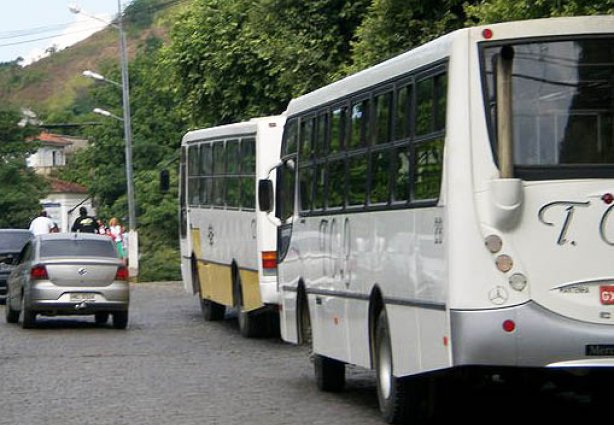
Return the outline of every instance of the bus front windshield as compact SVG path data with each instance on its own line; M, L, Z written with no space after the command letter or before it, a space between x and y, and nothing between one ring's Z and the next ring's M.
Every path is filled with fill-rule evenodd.
M572 40L557 39L545 41L523 42L506 45L513 48L512 81L512 109L514 160L514 168L518 177L530 179L593 177L614 177L614 37L580 38ZM481 48L482 67L485 77L485 93L493 143L496 143L496 109L497 105L496 82L496 62L504 45L485 44Z

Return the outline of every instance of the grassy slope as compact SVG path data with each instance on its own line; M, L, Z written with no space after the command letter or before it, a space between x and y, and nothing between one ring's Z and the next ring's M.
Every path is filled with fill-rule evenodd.
M45 111L60 111L70 109L79 95L91 85L92 81L80 75L85 69L100 70L101 64L111 61L119 62L119 40L117 30L112 28L107 28L72 46L51 55L23 68L16 66L5 66L0 68L0 104L7 104L17 107L28 107L36 112ZM134 57L139 45L147 38L152 35L164 38L165 30L154 23L152 27L140 30L135 34L128 33L128 49L130 57Z

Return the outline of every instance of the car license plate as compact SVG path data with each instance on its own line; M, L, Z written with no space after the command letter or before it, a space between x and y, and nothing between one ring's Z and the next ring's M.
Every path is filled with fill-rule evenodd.
M79 302L88 301L95 301L95 294L91 293L71 293L70 296L70 300L73 301Z
M614 305L614 286L600 286L600 298L601 304L606 305Z

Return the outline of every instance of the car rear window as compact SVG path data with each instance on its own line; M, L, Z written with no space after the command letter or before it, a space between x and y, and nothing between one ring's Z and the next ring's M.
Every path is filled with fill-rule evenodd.
M25 244L33 235L28 231L24 231L22 232L0 232L0 252L15 252L17 253L21 251Z
M106 240L50 240L41 242L40 257L100 257L119 258L116 249L111 239Z

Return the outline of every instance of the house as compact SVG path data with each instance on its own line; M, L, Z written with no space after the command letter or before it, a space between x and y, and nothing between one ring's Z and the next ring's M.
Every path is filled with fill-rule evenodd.
M43 131L34 140L40 142L40 148L26 160L29 167L34 168L36 173L45 176L50 185L50 193L40 201L42 207L47 211L48 215L58 226L61 232L67 232L78 215L79 206L85 206L91 214L96 215L86 187L79 184L63 181L50 175L53 170L65 165L70 156L77 150L87 146L87 140L70 136L55 134Z
M47 197L41 200L41 206L46 210L48 215L58 226L60 232L68 232L74 221L79 215L79 207L85 206L92 215L96 215L86 188L86 187L76 183L67 182L55 178L47 177L51 189Z

